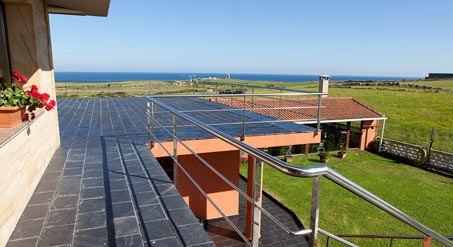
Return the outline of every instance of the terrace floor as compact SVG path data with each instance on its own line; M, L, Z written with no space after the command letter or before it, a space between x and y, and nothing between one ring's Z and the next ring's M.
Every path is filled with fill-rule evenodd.
M222 233L221 229L226 229L221 221L210 222L207 229L211 237L204 230L190 211L166 174L145 144L147 142L145 110L146 102L143 98L126 98L124 99L59 99L58 106L60 126L61 146L52 159L9 241L7 246L216 246L225 246L244 245L239 240L227 241L232 237ZM306 245L305 239L289 240L285 233L276 231L274 226L263 221L263 241L285 247L290 243L297 245ZM270 200L264 198L264 204L284 222L292 222L291 215L282 211L281 207ZM291 124L285 123L283 127L273 126L274 130L282 132L297 131L302 129L291 130ZM254 130L251 125L250 133L260 134L267 129L260 127ZM268 239L264 237L266 232L272 233ZM193 136L193 132L186 133ZM234 127L231 131L235 133Z

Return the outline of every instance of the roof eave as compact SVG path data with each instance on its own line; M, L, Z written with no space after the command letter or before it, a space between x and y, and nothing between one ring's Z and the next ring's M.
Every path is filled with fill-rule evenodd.
M52 14L80 15L83 16L93 16L104 17L108 16L109 8L110 4L110 0L48 0L48 12Z

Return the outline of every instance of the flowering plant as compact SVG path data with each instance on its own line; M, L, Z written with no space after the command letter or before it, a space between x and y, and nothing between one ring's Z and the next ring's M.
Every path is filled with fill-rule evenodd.
M26 90L23 86L29 81L26 77L17 72L13 72L14 83L10 85L1 85L0 92L0 106L16 106L21 108L25 108L25 112L23 116L23 120L27 121L30 119L34 119L36 115L34 111L39 108L45 108L48 112L56 106L55 100L50 100L50 95L46 93L40 93L37 86L32 85L30 89Z

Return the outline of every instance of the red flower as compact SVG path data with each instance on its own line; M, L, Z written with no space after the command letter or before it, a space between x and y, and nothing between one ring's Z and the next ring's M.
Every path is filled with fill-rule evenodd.
M50 96L49 94L45 93L41 94L37 97L41 100L41 101L46 102L49 100Z
M31 115L31 119L34 119L36 117L35 113L32 112Z
M48 111L52 110L55 106L56 104L55 100L50 100L48 104L46 105L45 109Z
M29 115L28 114L24 114L22 117L23 121L28 121L29 119Z
M23 84L26 84L28 81L28 79L24 76L22 74L19 80L23 82Z
M28 82L28 78L23 75L15 71L14 73L13 71L13 77L17 79L16 84L20 87L21 87Z
M21 76L22 76L19 72L15 71L13 73L13 77L14 77L18 80L20 80Z

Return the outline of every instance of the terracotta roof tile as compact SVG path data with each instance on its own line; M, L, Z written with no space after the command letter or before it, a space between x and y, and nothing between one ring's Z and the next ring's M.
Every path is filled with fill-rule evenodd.
M304 122L316 121L317 115L318 98L287 98L280 100L277 98L255 98L254 100L248 99L245 101L247 109L255 109L252 111L265 115L283 119ZM381 113L351 98L339 97L327 97L322 99L322 108L321 115L322 121L364 119L373 119L385 117ZM218 98L213 100L215 101L238 108L243 108L244 103L243 99ZM284 108L286 109L279 110L279 108Z

